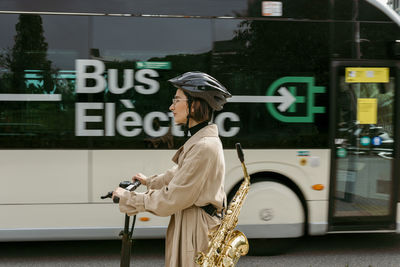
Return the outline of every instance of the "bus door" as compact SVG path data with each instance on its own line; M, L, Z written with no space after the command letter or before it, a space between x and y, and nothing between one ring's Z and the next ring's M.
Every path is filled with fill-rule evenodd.
M397 77L399 72L395 62L391 61L374 62L368 61L333 62L331 72L331 120L330 124L331 136L332 159L329 213L329 231L346 231L391 230L395 229L397 194L398 190L395 189L398 184L396 180L395 160L396 132L395 109L397 93L399 89Z

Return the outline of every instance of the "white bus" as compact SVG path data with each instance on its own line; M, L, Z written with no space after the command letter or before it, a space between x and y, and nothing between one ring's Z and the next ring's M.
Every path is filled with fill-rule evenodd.
M160 0L78 1L15 1L0 2L0 241L116 239L123 225L124 217L113 202L99 198L138 172L150 175L162 172L174 165L170 158L184 141L182 129L174 125L168 109L175 91L166 80L184 72L197 70L209 73L227 87L234 97L214 119L219 128L225 150L226 170L226 194L231 198L244 176L234 146L239 141L242 145L252 184L247 200L241 211L238 228L259 245L253 246L267 253L304 235L322 235L333 232L400 232L399 188L400 144L399 112L400 20L394 12L379 2L371 0L301 0L261 1L257 0L213 1L176 0L167 4ZM169 219L142 212L136 222L135 238L163 238Z

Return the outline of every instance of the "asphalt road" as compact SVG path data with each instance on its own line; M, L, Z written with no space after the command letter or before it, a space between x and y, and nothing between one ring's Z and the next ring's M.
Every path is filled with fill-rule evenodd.
M301 239L288 251L284 254L275 256L246 256L241 258L237 266L298 266L311 267L318 266L363 267L400 266L400 235L390 234L343 234L339 235L330 235L318 237L309 237ZM113 241L87 241L43 242L0 243L0 266L94 266L120 266L120 241ZM147 267L164 265L164 240L135 240L130 266L140 266Z

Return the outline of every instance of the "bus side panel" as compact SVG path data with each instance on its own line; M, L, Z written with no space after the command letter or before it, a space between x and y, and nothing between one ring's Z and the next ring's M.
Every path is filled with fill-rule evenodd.
M308 232L311 235L322 235L326 233L328 229L328 214L329 204L328 200L324 200L326 201L309 201L307 202L308 208L309 213Z
M0 167L1 171L0 188L0 204L20 204L24 203L28 204L41 203L84 203L88 202L88 151L82 150L1 150L0 155Z
M7 214L7 216L3 216L0 225L0 241L23 241L46 240L83 240L106 239L119 239L119 232L122 230L124 222L124 215L120 213L118 207L112 203L107 203L103 204L47 204L25 205L0 205L0 214ZM155 216L148 213L141 213L138 217L135 228L134 238L160 238L165 236L166 228L168 217L158 217L157 222L151 219L144 222L139 218Z
M266 150L252 150L244 148L245 160L249 174L253 174L263 172L273 172L278 173L292 180L299 188L307 201L324 200L328 199L329 174L330 158L330 150L324 149L304 149L298 150L294 149ZM242 169L235 150L225 150L226 170L226 191L231 190L233 186L241 180L243 176ZM310 187L315 184L323 184L326 189L319 191L314 190Z
M95 150L90 152L93 154L92 160L93 176L93 194L90 202L108 202L111 200L100 200L100 196L115 189L121 181L132 181L132 177L139 172L147 176L149 176L162 173L174 166L174 164L171 159L175 152L174 150L160 150L156 151L152 150ZM142 192L146 191L146 186L140 186L137 190L137 192Z
M398 233L400 234L400 202L398 202L397 205L397 217L396 221L397 227L396 226L397 232Z

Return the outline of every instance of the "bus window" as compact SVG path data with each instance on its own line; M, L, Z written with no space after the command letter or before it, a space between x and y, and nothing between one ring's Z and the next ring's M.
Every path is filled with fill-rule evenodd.
M27 147L36 148L87 147L87 138L75 138L74 133L75 102L76 98L74 91L74 61L78 58L87 57L88 17L83 17L24 15L2 15L1 18L8 18L6 23L1 26L7 41L1 41L1 56L0 89L2 93L12 94L1 102L2 107L0 122L5 125L12 123L14 128L19 125L15 131L11 130L7 136L3 136L0 140L1 146L5 148L18 148ZM40 133L36 131L34 135L19 135L18 132L21 125L41 125ZM30 94L38 94L43 99L30 100ZM63 38L66 34L74 38ZM61 101L49 101L53 98ZM25 100L19 98L25 96ZM26 128L29 133L29 127Z
M270 110L277 108L278 104L256 103L233 103L226 105L225 110L236 113L240 119L240 123L231 126L241 128L235 137L243 144L252 148L272 148L309 147L316 148L325 146L327 139L327 113L316 114L306 124L304 119L307 113L309 103L315 95L315 106L327 106L327 96L323 94L308 95L313 86L301 80L306 79L314 79L315 85L322 86L328 84L328 72L318 66L324 65L324 57L329 53L328 34L329 25L324 23L315 23L299 24L295 22L283 21L270 21L266 23L261 20L233 20L227 19L215 21L215 32L218 39L215 42L213 53L213 71L219 75L221 79L231 91L233 95L243 95L266 96L271 85L278 80L290 76L290 82L279 85L290 89L299 99L291 108L277 115ZM226 138L223 143L233 148L233 138ZM306 39L314 41L310 43L295 42ZM272 95L279 95L277 91ZM284 41L280 36L285 36Z
M93 102L107 102L111 106L98 111L97 116L113 113L115 118L114 125L108 125L114 129L107 133L105 121L91 125L104 131L104 137L92 137L94 148L107 148L111 147L128 148L146 148L169 149L179 147L182 142L181 129L173 124L169 109L174 90L167 81L171 78L190 69L210 73L212 44L212 27L211 20L190 18L183 20L179 18L142 18L94 17L93 22L93 38L91 50L97 52L92 58L103 61L107 74L107 83L99 93L90 93ZM137 123L136 127L123 128L121 120L123 114L135 114L134 119ZM117 83L113 83L111 69L117 74ZM121 101L128 101L133 105L124 105Z
M0 2L0 10L20 11L53 12L82 13L88 13L104 15L109 14L113 15L117 14L132 14L138 16L143 14L160 15L179 15L214 16L235 16L239 14L246 16L248 0L219 0L217 4L214 0L204 0L200 1L194 0L175 0L173 4L166 5L163 0L120 0L116 1L104 0L98 0L76 1L69 2L61 1L36 1L35 3L23 0L16 0L9 2Z
M316 20L320 19L324 20L329 18L329 9L325 7L329 6L329 1L325 0L316 1L311 4L308 0L298 0L294 1L290 0L281 0L280 3L282 11L279 17L295 19L311 19ZM268 1L256 0L248 0L248 15L254 17L267 17L271 15L263 11L264 5L268 5ZM274 17L273 15L270 17Z

